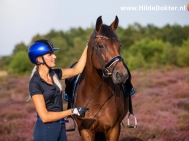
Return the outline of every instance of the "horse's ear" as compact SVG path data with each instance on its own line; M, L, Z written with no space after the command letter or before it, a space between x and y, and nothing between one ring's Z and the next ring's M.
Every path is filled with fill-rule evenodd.
M101 28L102 24L102 16L100 16L97 18L96 25L96 29L97 33Z
M114 30L116 30L118 26L119 20L117 16L116 16L114 21L111 23L110 27Z

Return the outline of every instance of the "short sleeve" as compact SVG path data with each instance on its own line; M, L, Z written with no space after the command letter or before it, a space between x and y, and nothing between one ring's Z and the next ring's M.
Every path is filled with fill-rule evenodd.
M40 83L38 83L35 81L30 81L29 86L29 90L31 98L32 96L38 94L42 94L43 92L39 84Z
M62 77L62 70L60 69L53 69L53 70L58 77L59 81Z

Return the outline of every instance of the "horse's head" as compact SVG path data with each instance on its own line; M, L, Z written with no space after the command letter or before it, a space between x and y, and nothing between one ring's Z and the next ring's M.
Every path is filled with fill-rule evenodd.
M128 74L127 70L124 65L122 57L120 55L120 51L121 43L118 38L114 31L117 29L119 20L118 19L117 15L115 19L110 26L108 26L102 23L102 21L101 16L97 19L96 23L96 27L92 35L91 36L89 43L89 49L88 49L90 53L90 58L87 58L91 60L93 67L97 70L101 70L103 77L111 77L114 83L116 84L120 84L125 82L128 78Z

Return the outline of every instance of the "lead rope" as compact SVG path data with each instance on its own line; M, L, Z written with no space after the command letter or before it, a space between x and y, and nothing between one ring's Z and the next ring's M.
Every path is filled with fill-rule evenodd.
M99 36L97 35L96 37L96 31L94 34L93 40L94 38L94 41L92 45L91 62L92 61L93 63L92 58L93 50L95 49L96 53L98 57L98 60L101 66L102 70L102 77L101 81L99 85L95 91L90 98L85 107L87 107L89 103L94 96L95 94L102 84L104 79L103 70L104 69L103 64L104 62L104 67L105 65L105 63L100 55L98 51L98 48L97 47L95 48L95 42L96 44L95 40L97 37L101 37L101 38L105 36ZM114 87L114 93L109 95L109 96L105 102L103 104L98 111L94 116L93 119L96 117L106 102L114 95L115 99L114 97L114 103L118 111L118 107L121 105L117 106L116 102L115 89L115 84ZM115 68L118 62L117 61L112 71L112 73ZM109 39L108 37L107 39ZM119 114L119 111L118 112Z
M94 92L91 96L88 102L86 103L85 107L87 107L92 98L94 97L95 94L102 84L104 79L104 77L102 77L101 81L96 89ZM92 64L93 64L93 61L92 61L92 54L93 54L93 50L95 46L94 46L94 41L92 45L91 61L92 61ZM93 39L95 39L95 37ZM97 51L95 50L97 52ZM94 66L94 65L93 65Z

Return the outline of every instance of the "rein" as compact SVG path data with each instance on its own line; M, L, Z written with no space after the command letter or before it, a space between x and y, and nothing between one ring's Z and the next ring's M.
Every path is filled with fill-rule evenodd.
M98 60L101 66L102 70L102 75L101 80L98 86L95 90L86 104L85 106L86 108L96 93L99 88L101 87L105 77L111 77L114 70L114 69L119 61L123 61L123 58L120 56L116 56L111 59L106 63L105 63L98 50L98 48L99 47L95 46L96 42L95 38L103 38L108 40L111 39L105 36L100 35L96 35L96 30L95 30L93 38L94 40L92 45L92 49L91 60L92 62L92 56L94 48L98 57ZM113 96L115 96L115 84L114 86L114 93L109 95L108 97L97 112L93 118L94 119L98 114L107 101ZM115 65L112 70L112 72L108 72L110 71L108 70L114 63ZM114 103L117 108L119 107L116 103L114 99Z
M123 61L123 59L120 55L116 56L111 59L106 63L105 62L99 52L98 47L99 46L95 46L96 44L96 38L103 38L108 40L111 39L105 36L100 35L96 35L96 31L95 29L93 38L94 40L92 44L92 48L91 59L93 65L92 55L94 50L95 49L97 56L99 62L102 70L102 75L101 80L98 86L93 93L86 104L85 106L86 108L96 93L97 91L102 85L105 77L111 77L114 70L116 66L119 61ZM136 128L137 126L137 121L135 115L133 113L131 97L129 94L129 108L128 123L128 127L131 128ZM98 114L107 101L113 96L114 96L114 103L117 109L118 113L120 113L118 109L118 107L121 105L117 105L116 100L115 84L114 86L114 93L109 95L102 105L96 113L93 118L94 119ZM133 115L135 121L135 125L130 125L130 121L129 119L130 115ZM115 64L111 72L108 69L114 64ZM74 104L76 102L75 100ZM93 66L94 68L94 65Z

